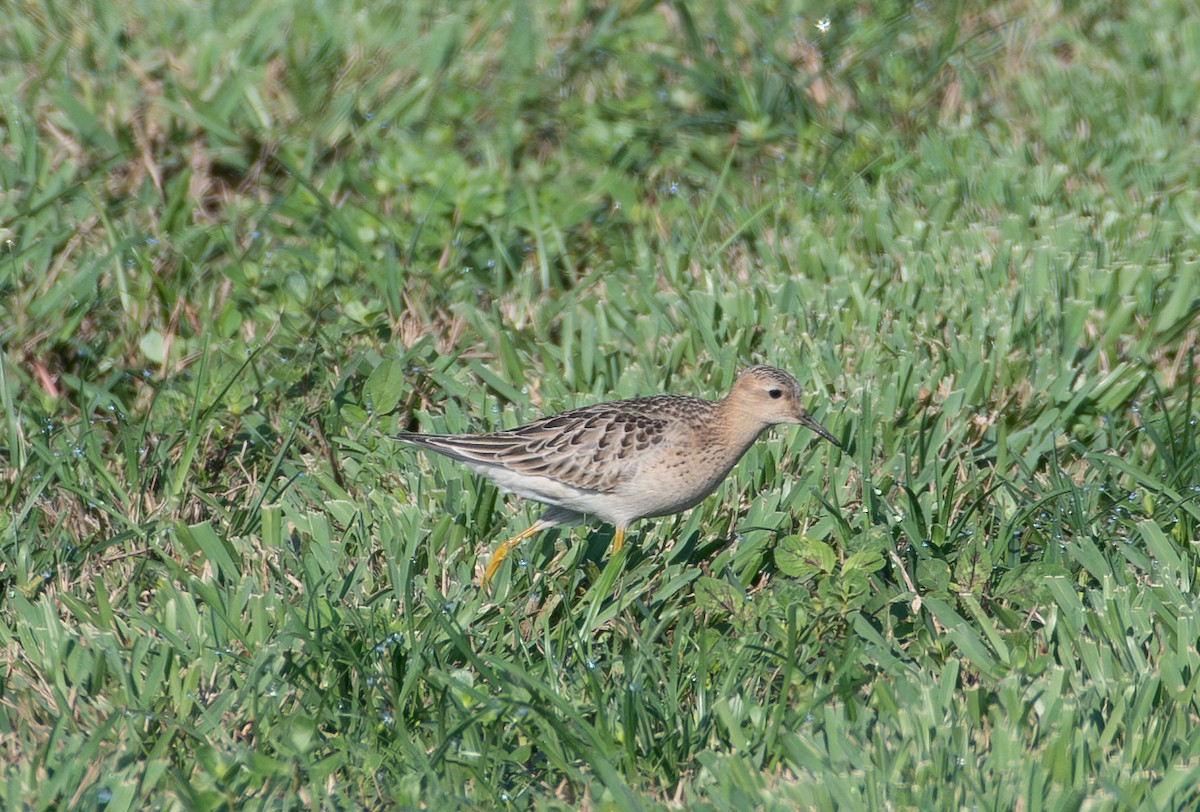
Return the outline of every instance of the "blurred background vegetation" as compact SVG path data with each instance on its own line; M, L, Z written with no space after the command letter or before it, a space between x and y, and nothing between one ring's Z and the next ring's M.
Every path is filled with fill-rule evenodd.
M1200 780L1196 350L1200 303L1200 16L1189 2L820 3L363 3L315 0L115 3L6 2L0 34L0 667L0 790L10 808L435 807L1186 808ZM806 385L812 410L848 447L839 454L801 430L775 431L754 448L715 495L687 515L639 524L627 552L608 559L609 527L550 532L525 544L488 594L470 585L480 555L529 521L537 506L506 507L493 486L388 442L395 427L443 431L504 427L582 403L670 390L719 397L740 367L761 361L789 369Z

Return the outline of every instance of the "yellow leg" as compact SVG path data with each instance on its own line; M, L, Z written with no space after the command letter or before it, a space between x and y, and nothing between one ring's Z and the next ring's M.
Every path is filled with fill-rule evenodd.
M615 530L614 536L612 540L612 554L614 555L622 549L623 545L625 532L624 528L617 526Z
M544 527L541 521L534 523L531 527L504 542L497 547L490 560L480 581L480 587L486 587L501 563L512 549L525 540L533 536Z

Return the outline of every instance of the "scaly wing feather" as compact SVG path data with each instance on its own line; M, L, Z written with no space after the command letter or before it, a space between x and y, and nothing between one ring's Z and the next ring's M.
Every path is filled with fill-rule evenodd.
M548 477L573 487L600 492L610 492L632 475L647 450L668 440L673 417L695 411L705 401L677 396L659 396L588 406L555 415L509 430L483 434L449 435L427 435L404 432L395 437L460 461L500 467L522 475Z

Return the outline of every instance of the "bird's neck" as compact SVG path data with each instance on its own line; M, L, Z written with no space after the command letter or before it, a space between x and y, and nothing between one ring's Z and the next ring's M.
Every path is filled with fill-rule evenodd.
M718 415L717 425L721 427L722 441L732 450L736 450L739 458L770 425L762 420L760 416L741 405L733 402L727 398L716 403Z

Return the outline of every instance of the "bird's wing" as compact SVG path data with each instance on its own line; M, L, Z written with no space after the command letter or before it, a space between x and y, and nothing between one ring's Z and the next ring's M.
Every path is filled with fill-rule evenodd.
M654 397L636 400L592 405L555 415L506 431L482 434L452 435L427 435L404 432L396 437L463 462L500 467L521 475L548 477L573 487L600 492L612 491L635 472L646 451L667 441L671 420L653 414Z

